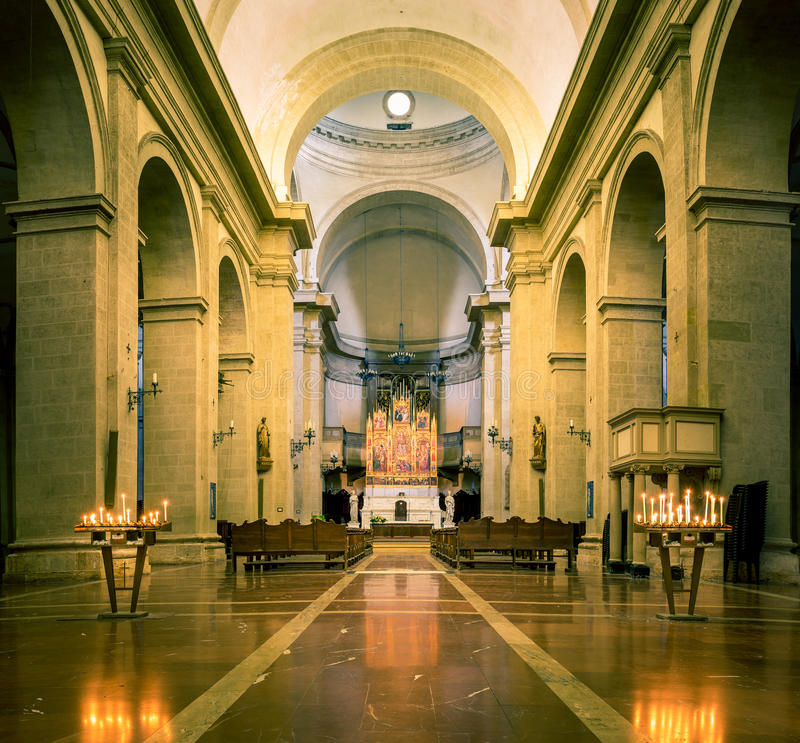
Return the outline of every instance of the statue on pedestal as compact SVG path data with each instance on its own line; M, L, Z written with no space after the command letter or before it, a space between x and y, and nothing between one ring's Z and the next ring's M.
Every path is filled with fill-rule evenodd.
M353 488L351 488L349 497L350 515L350 521L348 526L353 527L359 526L359 519L358 496Z
M454 525L454 511L455 503L454 498L450 490L448 489L445 496L445 520L443 526L448 527Z
M260 423L257 428L257 471L268 471L271 467L273 462L270 456L270 435L268 427L266 425L266 418L262 417Z
M537 414L532 430L533 444L533 455L530 460L531 464L534 469L544 470L546 467L546 429L545 425Z

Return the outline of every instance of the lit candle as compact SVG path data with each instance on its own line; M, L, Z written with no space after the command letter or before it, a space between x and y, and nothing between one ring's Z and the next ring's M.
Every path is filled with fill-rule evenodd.
M690 494L689 496L690 491L687 490L687 493L685 497L685 505L686 521L688 525L691 520L690 509L691 503Z
M721 495L719 499L720 503L720 526L724 526L724 513L723 509L724 497L722 496Z
M83 516L83 525L86 525L87 523L87 516L85 513Z
M646 499L646 494L643 492L641 495L642 500L643 504L643 512L645 522L647 520Z
M640 524L642 521L642 514L638 514L637 516L637 520Z
M683 521L683 508L680 504L677 507L677 514L678 524L681 524Z
M100 507L99 512L99 523L103 524L103 511L104 511L103 507Z
M91 513L90 518L91 525L96 523L96 518L94 513Z
M154 372L153 374L152 381L153 385L157 385L158 383L157 376L157 372Z
M695 516L695 524L698 525L700 521L699 516Z
M165 500L163 501L164 509L164 519L165 523L168 519L167 518L167 500Z
M127 509L126 516L126 522L129 523L130 523L130 509Z
M234 421L235 420L231 419L230 424L230 428L231 430L234 429Z
M673 493L670 492L669 496L668 517L668 522L671 524L673 521Z
M123 516L126 512L125 505L125 495L124 491L121 495L122 503L122 510Z
M712 527L715 524L716 516L715 512L716 508L716 499L714 495L711 495L711 523Z
M660 506L659 509L659 523L663 524L665 519L666 503L666 493L661 493L659 497Z
M708 511L709 499L710 495L709 491L706 491L705 494L706 498L705 499L705 503L704 524L707 520L708 516Z
M574 420L572 419L570 419L569 423L569 427L572 428L574 427Z
M651 507L650 520L651 524L655 524L656 523L655 514L655 507L654 498L652 495L650 498L651 503Z

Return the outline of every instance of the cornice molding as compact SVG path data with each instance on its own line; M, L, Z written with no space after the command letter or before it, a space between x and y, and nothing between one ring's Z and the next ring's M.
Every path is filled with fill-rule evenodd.
M645 63L651 74L660 80L658 85L662 86L669 77L676 64L682 60L690 59L689 48L691 36L691 27L680 24L668 24L663 30L662 34L655 40Z

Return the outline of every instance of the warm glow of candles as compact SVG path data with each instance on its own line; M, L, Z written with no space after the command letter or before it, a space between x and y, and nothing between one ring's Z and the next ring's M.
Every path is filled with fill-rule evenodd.
M654 497L652 496L650 497L651 505L650 522L653 523L657 522L656 521L655 516L655 508Z
M96 518L95 513L91 513L90 518L91 525L96 523Z
M640 523L642 523L642 514L638 514L637 517L637 521Z
M673 493L669 494L668 517L668 523L673 523Z
M127 509L126 516L126 522L129 523L130 523L130 509Z
M705 499L705 504L704 523L707 521L708 517L708 510L710 494L708 490L705 493L706 498Z
M643 520L646 521L647 519L646 498L646 493L643 492L641 495L643 506Z
M663 525L665 518L666 492L659 495L659 523Z
M164 519L165 523L168 519L167 518L167 500L165 500L163 501L164 509Z
M99 512L99 523L103 524L102 523L104 522L103 515L103 511L104 511L103 507L100 507Z
M83 516L83 525L86 525L87 523L87 516L85 513Z
M724 498L722 495L719 499L720 503L720 526L724 526L724 512L723 508Z
M679 524L683 522L683 506L679 505L677 507L677 516L678 522Z

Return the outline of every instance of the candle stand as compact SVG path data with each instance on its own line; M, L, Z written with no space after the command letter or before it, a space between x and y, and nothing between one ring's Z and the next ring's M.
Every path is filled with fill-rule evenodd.
M153 524L131 523L116 525L91 524L74 526L75 533L89 533L91 537L91 545L100 547L111 608L111 612L104 612L98 615L98 619L125 619L146 617L149 612L136 612L147 547L156 542L156 531L172 531L172 522L161 522ZM114 578L112 551L114 546L127 547L136 546L136 558L130 607L129 611L118 611L117 594Z
M724 534L731 531L731 526L672 526L644 523L638 523L633 525L635 531L646 533L649 545L659 548L663 579L663 585L669 609L669 614L657 614L658 618L680 621L707 621L708 617L694 614L705 549L722 543ZM693 552L690 588L675 588L671 571L670 548L691 547ZM676 614L675 603L674 593L689 592L688 610L686 614Z

